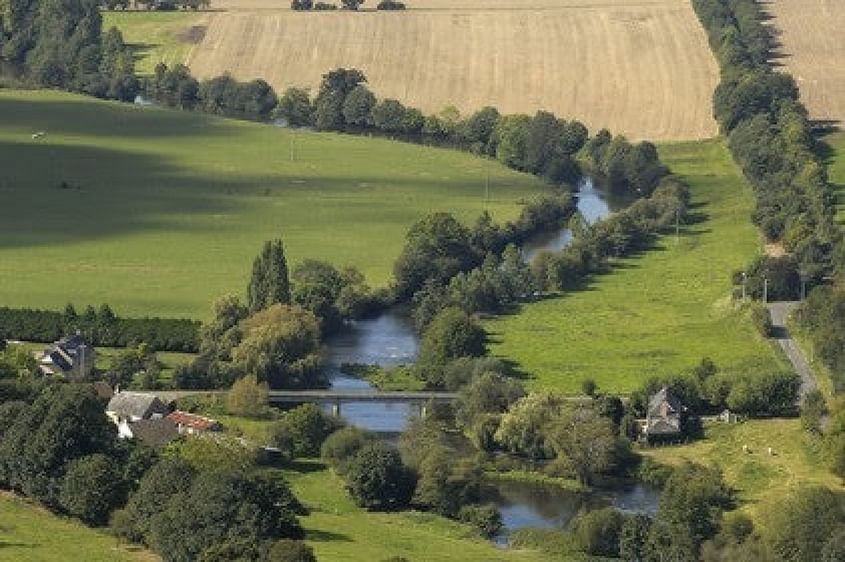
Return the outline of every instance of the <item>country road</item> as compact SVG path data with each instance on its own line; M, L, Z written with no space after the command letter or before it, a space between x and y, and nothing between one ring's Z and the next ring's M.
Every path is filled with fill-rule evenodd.
M807 393L817 388L817 383L812 373L808 362L798 344L792 339L786 326L786 319L791 311L800 303L794 302L777 302L768 304L773 326L773 337L777 340L796 372L801 377L801 384L799 394L799 400L803 400Z

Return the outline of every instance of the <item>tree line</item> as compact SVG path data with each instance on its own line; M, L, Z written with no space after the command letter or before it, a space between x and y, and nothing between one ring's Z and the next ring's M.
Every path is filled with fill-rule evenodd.
M337 4L310 0L292 0L291 5L291 9L295 11L332 11L337 9ZM406 9L406 5L402 2L394 0L381 0L377 5L376 9L380 11L401 11ZM365 2L365 0L341 0L341 5L342 9L350 11L357 11Z
M693 5L708 34L711 46L721 67L721 81L714 95L714 113L729 143L730 150L754 189L757 203L753 219L769 241L781 243L791 256L790 267L811 287L823 283L825 277L835 271L841 271L845 262L845 249L840 231L834 220L834 199L825 164L819 156L807 110L799 100L798 86L791 75L772 68L770 61L775 41L770 28L764 24L763 6L753 0L694 0ZM794 288L787 297L798 298L798 292Z
M163 11L188 10L198 10L211 8L211 0L101 0L101 8L108 10L128 10L130 6L134 9L141 9Z
M97 97L133 101L140 89L140 82L134 71L134 59L120 32L114 28L103 33L99 0L69 0L61 2L46 0L21 0L6 3L0 23L0 57L23 76L24 80L43 86L84 93Z
M199 322L187 319L145 318L128 318L118 317L107 304L96 308L88 306L80 314L70 303L62 312L54 311L0 307L0 339L15 339L38 342L51 342L79 331L91 345L106 347L128 347L144 342L157 351L196 352L199 348Z

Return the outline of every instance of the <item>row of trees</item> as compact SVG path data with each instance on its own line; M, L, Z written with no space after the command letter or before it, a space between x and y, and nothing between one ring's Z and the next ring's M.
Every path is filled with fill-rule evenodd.
M817 153L807 110L800 102L798 88L792 76L773 69L769 62L775 42L770 28L765 24L762 6L753 0L694 0L693 4L709 36L711 45L721 67L722 80L715 93L714 112L723 132L727 135L731 151L755 190L757 205L753 217L769 241L779 241L794 256L795 270L812 285L817 284L834 269L841 270L845 260L841 234L834 220L834 200L825 165Z
M806 301L797 312L797 318L800 324L809 331L814 349L819 357L829 369L831 373L834 390L838 392L845 389L845 288L840 283L833 287L820 287L813 290Z
M126 10L130 8L162 11L185 10L198 10L211 8L211 0L101 0L101 5L103 9L110 10Z
M61 312L27 309L15 309L0 307L0 339L17 339L27 341L50 342L78 331L93 345L108 347L127 347L144 342L156 351L196 352L199 348L199 322L186 319L144 318L123 318L116 315L109 306L105 304L96 309L90 305L80 313L70 304Z
M134 60L119 31L113 28L103 33L99 0L69 0L61 2L50 0L23 0L7 3L0 21L0 57L6 63L20 70L26 78L40 85L81 92L99 97L130 101L137 95L140 85L134 73Z

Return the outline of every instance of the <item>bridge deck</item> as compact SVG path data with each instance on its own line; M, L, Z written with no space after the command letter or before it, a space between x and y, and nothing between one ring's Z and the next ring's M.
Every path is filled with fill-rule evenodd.
M321 402L344 401L367 401L412 402L423 402L431 400L438 402L452 402L458 397L457 393L424 391L412 392L396 392L321 390L309 390L295 391L269 391L269 399L271 403L290 402L306 402L310 401Z

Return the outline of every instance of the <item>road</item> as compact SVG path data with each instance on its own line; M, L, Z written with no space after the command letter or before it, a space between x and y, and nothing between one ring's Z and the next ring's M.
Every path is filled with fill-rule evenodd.
M786 325L786 319L791 312L800 302L776 302L767 304L771 315L773 328L773 335L791 363L795 371L801 377L801 383L799 395L799 400L803 400L804 396L817 388L817 383L812 373L808 362L797 342L791 337Z

